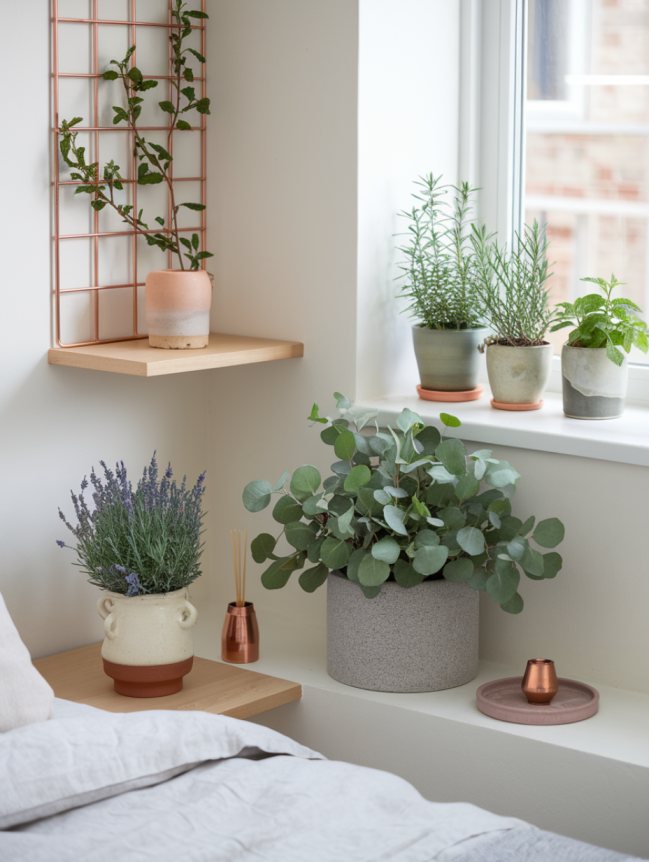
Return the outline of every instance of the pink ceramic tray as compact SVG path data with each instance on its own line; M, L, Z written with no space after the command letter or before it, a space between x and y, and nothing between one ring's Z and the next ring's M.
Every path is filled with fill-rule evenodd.
M457 403L478 400L481 396L483 392L483 387L479 385L470 390L457 391L435 390L426 389L417 384L417 392L420 399L430 401L454 402Z
M484 684L478 688L476 695L477 708L488 716L504 721L532 725L555 725L576 722L591 717L598 711L599 693L589 685L571 679L558 679L558 692L550 704L529 704L521 689L521 677L514 677L495 680Z

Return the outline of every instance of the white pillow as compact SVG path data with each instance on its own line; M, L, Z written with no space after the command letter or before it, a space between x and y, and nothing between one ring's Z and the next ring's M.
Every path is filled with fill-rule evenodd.
M0 593L0 732L8 731L21 726L50 719L54 698L54 693L49 685L32 664L30 654L21 639L7 609L3 598Z

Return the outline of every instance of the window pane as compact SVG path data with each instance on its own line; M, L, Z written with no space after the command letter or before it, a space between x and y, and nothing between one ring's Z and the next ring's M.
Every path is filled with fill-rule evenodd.
M553 262L552 295L557 302L591 291L579 278L587 275L608 276L612 273L625 282L624 293L649 310L649 3L636 0L529 0L526 113L525 221L537 219L547 224ZM643 354L632 357L637 361L649 361ZM557 345L564 340L565 334L558 333Z

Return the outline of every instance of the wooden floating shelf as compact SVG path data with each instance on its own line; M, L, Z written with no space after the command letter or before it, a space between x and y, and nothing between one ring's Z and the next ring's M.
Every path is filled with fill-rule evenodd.
M157 376L303 357L304 345L298 342L225 334L211 333L209 347L200 349L180 350L168 350L149 347L147 338L134 340L105 343L83 347L53 348L48 351L48 364L145 377Z

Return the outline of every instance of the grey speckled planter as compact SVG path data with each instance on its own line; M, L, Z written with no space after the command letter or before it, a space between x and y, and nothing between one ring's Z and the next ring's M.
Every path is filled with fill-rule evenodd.
M413 326L413 344L419 372L421 385L424 389L448 391L462 391L474 389L478 382L480 363L480 355L478 348L486 336L488 330L481 328L458 330L434 330L420 326Z
M443 579L427 581L414 587L404 588L391 581L383 584L380 594L372 599L366 599L359 586L338 573L330 573L327 582L327 668L329 675L340 682L363 689L396 692L436 691L462 685L475 677L478 669L479 594L466 585L447 581Z
M499 344L489 344L486 349L486 360L489 382L495 401L516 404L532 404L540 401L550 374L553 349L551 344L534 346L518 347Z
M617 366L607 357L605 348L586 348L563 345L561 359L564 414L570 418L585 419L609 419L619 417L623 412L627 388L628 368L626 356L622 366Z

